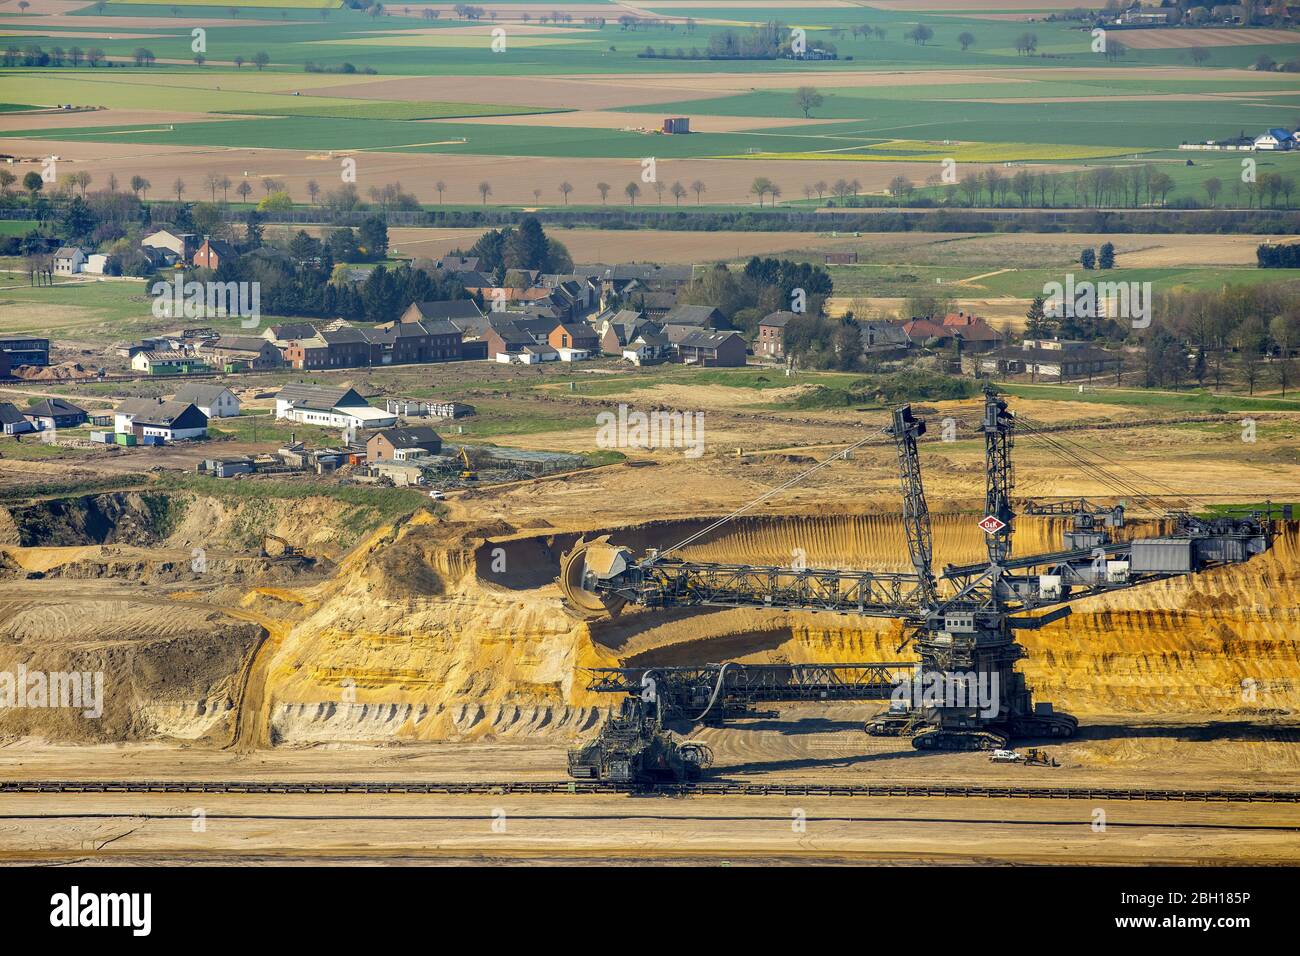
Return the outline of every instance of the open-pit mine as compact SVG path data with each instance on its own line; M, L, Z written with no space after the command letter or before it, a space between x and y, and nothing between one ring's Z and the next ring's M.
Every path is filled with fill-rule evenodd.
M982 440L948 448L921 426L926 408L871 414L854 443L747 463L727 448L695 460L650 451L615 465L457 494L393 518L359 521L356 506L323 495L267 500L159 486L12 501L0 511L0 673L103 675L102 716L11 695L0 713L0 811L22 823L0 829L0 860L31 862L677 861L1248 863L1300 861L1300 523L1279 506L1201 513L1115 458L1070 476L1053 446L1085 461L1096 447L1088 430L1016 435L1015 409L994 395L958 404ZM993 695L957 702L899 696L916 676L993 673ZM1182 488L1196 487L1200 465L1189 457ZM194 807L222 824L191 828Z

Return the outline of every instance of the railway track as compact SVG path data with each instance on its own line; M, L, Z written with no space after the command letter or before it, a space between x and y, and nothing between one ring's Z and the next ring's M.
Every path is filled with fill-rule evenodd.
M394 794L581 795L626 794L676 796L726 796L920 798L924 797L961 798L1088 800L1229 803L1300 803L1300 790L1186 790L1074 787L962 785L907 785L751 784L722 781L643 786L601 781L561 781L464 782L208 781L1 781L0 793L219 793L242 794Z

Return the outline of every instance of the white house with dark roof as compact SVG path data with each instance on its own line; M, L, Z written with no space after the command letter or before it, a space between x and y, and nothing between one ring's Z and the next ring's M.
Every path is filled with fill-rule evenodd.
M209 418L232 417L239 415L241 404L239 398L229 389L221 385L190 384L178 389L173 397L173 401L192 403Z
M6 435L16 435L36 430L36 425L31 421L13 404L9 402L0 402L0 429Z
M135 398L122 401L114 411L114 429L116 433L134 434L137 438L158 437L168 441L207 437L207 416L190 402L176 401L165 401L161 399Z
M354 388L321 386L298 383L291 383L282 387L276 398L276 418L333 428L387 428L397 424L398 415L371 406Z

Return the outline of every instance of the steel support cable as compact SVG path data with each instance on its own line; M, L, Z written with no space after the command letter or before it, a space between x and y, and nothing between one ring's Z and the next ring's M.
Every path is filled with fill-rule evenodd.
M1101 452L1088 448L1064 435L1053 436L1053 440L1077 450L1082 455L1086 456L1090 455L1107 463L1120 472L1125 472L1133 478L1157 487L1174 497L1191 498L1191 496L1179 492L1168 485L1139 471L1124 463L1108 456ZM1042 434L1045 427L1040 423L1035 423L1031 418L1030 427Z
M818 463L780 485L757 497L730 513L716 520L709 525L668 548L658 552L654 559L644 559L640 565L645 566L692 543L768 499L792 487L817 471L846 456L856 449L880 436L872 434L850 445L828 458Z
M1109 490L1125 496L1143 497L1138 489L1084 458L1070 449L1035 431L1027 426L1027 430L1023 432L1025 438L1038 446L1059 456L1102 484Z
M1079 464L1082 469L1113 490L1117 490L1122 496L1129 497L1150 510L1158 513L1166 510L1158 501L1132 482L1129 478L1119 475L1083 456L1066 445L1051 439L1042 439L1045 446Z
M1131 479L1114 473L1102 465L1084 456L1087 450L1077 446L1073 447L1045 434L1038 429L1026 422L1026 438L1074 463L1078 468L1113 492L1118 492L1121 496L1134 498L1156 511L1164 510L1156 506L1155 500L1133 483Z
M1134 478L1160 489L1172 497L1181 498L1194 503L1202 503L1195 496L1179 492L1171 486L1099 451L1087 448L1080 443L1064 435L1054 436L1056 441L1076 449L1082 454L1091 455L1109 464L1120 472L1126 472ZM1029 426L1041 434L1044 426L1029 419Z

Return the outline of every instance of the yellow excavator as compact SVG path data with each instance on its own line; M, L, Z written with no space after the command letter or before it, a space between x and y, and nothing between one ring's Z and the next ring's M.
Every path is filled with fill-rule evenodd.
M473 468L465 447L460 448L460 456L463 466L459 476L461 480L468 481L477 481L478 477L477 473Z

